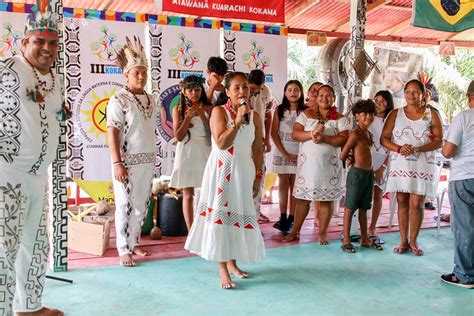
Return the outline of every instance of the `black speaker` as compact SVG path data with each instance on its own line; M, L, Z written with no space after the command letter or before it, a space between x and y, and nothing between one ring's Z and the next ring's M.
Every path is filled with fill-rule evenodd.
M158 225L162 232L162 236L170 236L174 237L179 236L186 236L188 232L185 222L182 209L182 195L160 194L158 197Z

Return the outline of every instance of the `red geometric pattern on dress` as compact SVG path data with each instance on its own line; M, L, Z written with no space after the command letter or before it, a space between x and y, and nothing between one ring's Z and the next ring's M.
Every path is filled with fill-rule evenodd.
M429 181L433 181L434 179L434 175L432 174L421 172L415 172L411 170L409 171L400 170L396 171L392 171L389 173L389 177L392 177L397 178L395 177L410 178L424 180Z
M199 203L197 212L202 216L204 216L206 221L219 225L224 225L231 226L236 228L245 229L255 229L257 226L257 220L256 215L247 215L241 214L227 210L216 209L208 208L205 203Z
M225 150L219 150L218 155L218 171L217 188L218 186L217 193L217 202L220 207L228 207L229 194L228 189L231 177L232 166L233 158L233 152L234 146L232 146Z

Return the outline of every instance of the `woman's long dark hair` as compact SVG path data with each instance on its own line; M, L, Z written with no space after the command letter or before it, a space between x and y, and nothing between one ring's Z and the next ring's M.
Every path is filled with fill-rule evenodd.
M189 89L192 85L201 87L201 95L199 100L200 104L209 105L209 101L207 97L202 83L203 79L200 77L193 75L187 77L182 80L181 84L183 88L180 93L179 111L179 120L182 121L184 120L185 113L188 107L189 101L186 97L184 91L185 89ZM186 133L188 137L185 144L189 142L191 136L189 128Z
M292 84L297 85L300 90L300 98L298 99L297 112L298 115L303 111L306 109L304 97L303 87L300 81L296 80L290 80L285 84L284 88L284 92L286 92L288 86ZM283 120L284 114L285 111L290 110L291 105L288 99L285 94L284 94L282 102L277 108L277 113L280 120L281 121Z
M387 106L385 111L384 118L384 120L393 109L394 107L393 97L391 93L387 90L380 90L375 94L374 99L374 101L377 96L381 96L387 103Z

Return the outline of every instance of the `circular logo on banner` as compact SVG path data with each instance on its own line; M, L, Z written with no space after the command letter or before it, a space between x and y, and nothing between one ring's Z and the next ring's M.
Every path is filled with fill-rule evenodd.
M115 94L122 86L120 83L107 81L108 82L100 82L91 86L81 96L78 103L75 122L77 123L84 140L90 143L94 143L104 141L106 144L106 134L107 130L106 125L106 110L108 102L111 96Z
M178 105L179 101L179 94L180 90L179 85L173 85L168 88L161 93L159 99L161 105L161 109L158 118L158 130L160 135L168 142L174 137L174 134L172 124L172 112L174 108Z

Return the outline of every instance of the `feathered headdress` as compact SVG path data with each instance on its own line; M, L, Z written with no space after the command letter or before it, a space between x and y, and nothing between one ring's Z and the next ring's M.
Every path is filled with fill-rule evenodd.
M48 0L36 0L36 11L32 12L28 17L25 25L25 29L24 34L26 38L33 36L49 35L58 36L59 32L58 27L58 19L57 15L51 12L51 7Z
M438 93L437 89L432 82L432 78L427 74L426 74L421 71L422 72L418 72L417 79L421 81L425 88L425 89L430 91L431 93L431 100L435 101L433 102L438 102L439 100Z
M116 64L121 68L124 73L126 73L131 69L138 66L142 66L148 69L148 63L146 57L145 51L143 46L141 43L140 39L134 36L134 45L127 36L126 39L126 45L119 51L115 53L117 53Z

